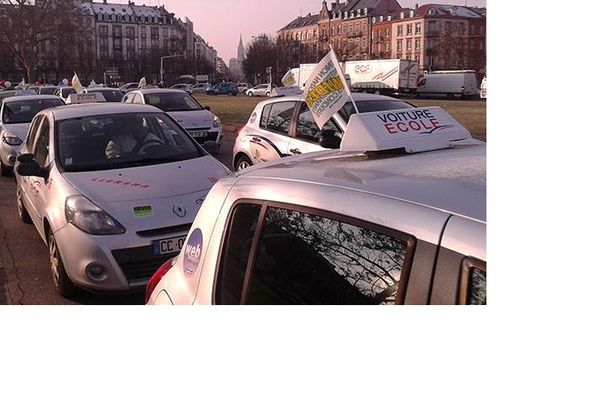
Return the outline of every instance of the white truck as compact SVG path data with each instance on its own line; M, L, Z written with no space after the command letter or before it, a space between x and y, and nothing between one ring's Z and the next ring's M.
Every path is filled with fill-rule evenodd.
M403 92L413 92L417 89L419 65L418 61L395 59L387 59L385 60L376 60L348 61L340 64L343 70L351 82L351 90L356 91L386 94L395 94ZM292 69L297 85L302 88L310 75L316 64L302 64L297 68Z
M416 94L420 97L445 97L449 99L457 98L461 98L478 95L479 91L475 70L448 70L446 71L436 71L426 74L419 83Z

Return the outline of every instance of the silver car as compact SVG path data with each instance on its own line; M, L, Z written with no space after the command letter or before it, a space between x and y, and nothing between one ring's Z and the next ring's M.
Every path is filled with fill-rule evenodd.
M260 84L252 88L246 90L245 92L247 96L265 96L269 97L271 92L271 85L267 84Z
M276 159L287 156L322 150L329 148L338 148L349 118L355 112L353 104L349 102L325 124L321 131L317 125L301 94L290 96L272 98L258 103L245 126L241 129L235 140L233 152L233 170L240 170L259 163ZM409 103L385 96L359 93L353 95L355 101L361 112L368 112L409 108L414 107Z
M15 167L17 186L17 203L20 219L32 223L48 246L52 278L58 292L68 297L79 287L94 291L122 292L144 288L149 278L160 265L179 251L195 215L209 190L218 179L229 174L229 170L206 152L169 116L155 107L118 103L103 103L65 106L45 110L35 116Z
M468 132L439 107L353 114L340 148L280 159L251 168L219 181L210 191L197 216L179 255L163 264L150 281L146 294L148 304L452 304L486 304L486 145L470 137Z
M222 129L220 119L211 112L209 107L202 106L196 99L182 91L177 89L144 89L128 92L123 99L123 103L148 104L157 107L167 113L183 126L198 143L203 144L210 142L216 145L217 151L220 147L222 136Z
M13 167L15 163L18 151L26 137L29 126L34 116L39 112L48 108L64 105L63 101L55 96L51 95L30 95L6 98L2 103L0 107L0 168L2 176L9 176L12 172Z

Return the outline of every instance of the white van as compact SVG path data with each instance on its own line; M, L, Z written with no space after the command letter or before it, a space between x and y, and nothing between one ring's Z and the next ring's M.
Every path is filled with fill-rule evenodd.
M437 71L429 73L422 78L417 87L417 96L444 96L450 99L460 97L474 96L479 94L479 90L475 73L473 70L457 70L453 71Z

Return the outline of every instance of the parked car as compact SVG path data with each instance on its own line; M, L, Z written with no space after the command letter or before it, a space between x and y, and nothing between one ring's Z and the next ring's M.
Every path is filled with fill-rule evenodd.
M86 93L101 93L107 102L121 102L124 96L123 92L117 89L106 87L97 86L92 88L88 88L83 91Z
M139 88L139 82L129 82L131 83L127 83L119 87L118 89L124 93L126 93L132 90L135 90Z
M236 86L238 90L238 93L246 93L246 91L252 87L252 86L247 83L238 83Z
M192 85L183 83L181 84L176 84L170 87L173 89L183 90L184 91L189 94L192 94Z
M193 85L191 89L193 94L206 94L207 89L211 86L210 85L209 83L199 83L195 85Z
M75 89L73 87L69 86L66 86L62 87L58 87L55 91L54 95L59 97L65 102L67 102L67 100L70 94L74 94L77 93Z
M233 83L218 83L206 89L206 94L211 95L216 95L223 94L236 96L238 93L237 86Z
M448 99L459 98L463 98L469 96L474 96L478 94L478 86L475 71L467 70L462 70L458 71L437 71L429 73L421 79L418 85L416 93L418 97L423 97L427 96L434 97L447 97Z
M212 188L199 211L179 255L163 264L151 279L146 292L147 304L370 304L486 304L486 147L439 107L353 114L339 150L328 150L266 163L222 179Z
M35 86L30 88L34 90L39 94L42 95L54 95L56 91L59 87L58 86L50 85L45 85L41 86Z
M338 147L350 117L355 111L353 104L349 102L327 122L323 129L319 129L313 117L304 100L303 95L288 96L272 98L258 103L245 126L240 130L235 140L233 151L233 170L240 170L261 162L277 159L282 157ZM382 95L364 94L353 94L355 101L361 112L366 112L402 109L413 107L410 103Z
M0 91L0 102L1 104L3 100L10 97L15 96L17 91L15 90L3 90L5 91Z
M9 176L12 172L20 146L25 140L29 126L34 116L39 112L48 108L60 106L66 104L61 99L51 95L30 95L28 96L17 96L8 98L3 101L0 107L0 170L2 176Z
M222 137L222 129L220 119L210 112L210 107L204 107L194 98L181 90L175 89L144 89L130 92L123 97L123 102L130 103L148 104L156 107L167 113L179 123L198 143L203 144L207 142L213 142L219 150Z
M271 85L267 84L261 84L249 89L245 92L247 96L265 96L269 97L271 92Z
M58 107L45 110L35 116L15 167L18 213L23 222L33 223L42 239L48 246L52 278L57 291L64 296L71 296L78 287L101 292L119 292L143 289L156 268L179 251L196 213L208 191L218 179L230 173L227 168L207 153L167 114L152 106L108 103Z

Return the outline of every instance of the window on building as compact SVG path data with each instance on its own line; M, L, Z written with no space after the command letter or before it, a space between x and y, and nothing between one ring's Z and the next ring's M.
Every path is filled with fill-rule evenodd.
M402 39L398 40L397 41L397 49L398 51L402 51L402 41L403 43Z
M113 25L113 36L118 37L122 36L122 26L120 25Z
M421 48L421 40L420 38L416 38L415 41L415 50L420 50Z
M459 35L464 36L465 34L465 24L464 22L460 22L458 25L458 27Z
M388 38L390 37L390 32L389 28L385 28L385 37Z
M399 36L403 36L403 25L399 24L398 26L397 24L397 35Z
M407 39L406 45L406 49L408 50L412 50L412 39Z
M349 25L348 30L348 32L350 35L353 34L353 25Z
M384 49L384 50L387 54L390 50L389 45L390 44L386 42L384 46L385 46Z
M108 34L108 26L106 25L100 25L99 28L99 32L100 36L107 36Z
M416 23L415 26L415 33L416 35L420 35L421 33L421 23Z
M126 36L129 38L133 38L135 35L135 28L133 27L126 27Z
M437 21L428 21L428 28L427 26L428 32L433 32L437 31Z
M412 35L413 29L413 24L408 24L407 27L407 34L408 36Z

